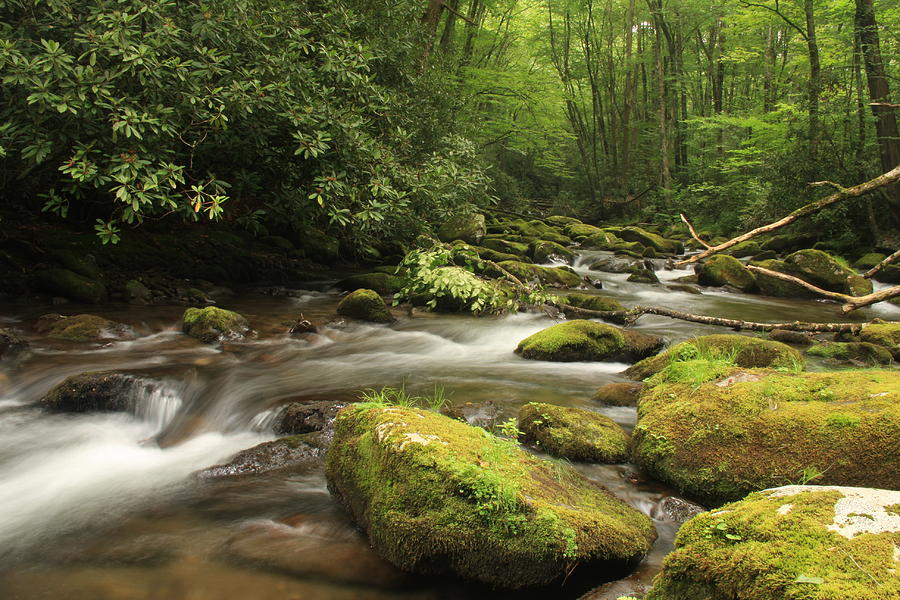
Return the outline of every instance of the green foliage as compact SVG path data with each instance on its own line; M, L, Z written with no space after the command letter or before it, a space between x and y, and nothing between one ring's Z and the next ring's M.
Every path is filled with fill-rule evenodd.
M449 405L449 399L442 385L435 383L433 393L429 395L413 395L406 391L405 382L400 388L384 387L378 390L370 388L359 393L359 398L363 402L387 406L398 406L408 408L423 408L434 412L438 412Z

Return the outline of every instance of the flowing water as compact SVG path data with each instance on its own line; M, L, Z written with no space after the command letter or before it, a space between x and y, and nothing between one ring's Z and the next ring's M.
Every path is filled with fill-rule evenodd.
M259 334L255 340L222 348L203 345L176 330L183 307L103 306L97 313L132 326L136 339L98 344L68 344L47 339L30 329L35 318L59 307L14 304L0 307L0 325L21 331L32 347L17 359L0 364L0 598L7 600L57 599L87 600L344 599L455 599L505 596L489 589L442 579L406 576L378 558L329 496L321 466L227 481L207 481L191 476L197 470L227 461L234 453L275 437L268 427L279 407L294 400L351 400L362 390L390 385L425 394L442 385L452 405L472 419L506 420L525 402L542 401L598 410L630 430L636 418L633 408L603 408L591 402L592 392L603 383L622 381L623 363L554 363L522 360L512 352L519 340L555 322L543 313L486 318L413 312L389 327L333 320L338 293L305 290L267 290L233 297L219 304L245 314ZM626 303L664 306L689 312L760 321L836 321L837 307L831 303L785 300L707 290L699 295L665 287L685 271L659 271L663 286L626 283L626 276L592 272L587 266L605 253L587 253L580 256L576 271L603 281L603 293ZM641 477L631 465L577 465L582 472L654 519L660 538L638 571L626 580L601 587L588 596L593 600L610 600L648 583L671 547L677 526L665 518L658 505L674 491ZM44 394L71 374L112 369L146 378L146 385L135 386L134 411L128 414L48 415L34 406ZM645 315L637 327L675 342L721 329ZM300 314L321 325L317 334L295 339L284 332ZM900 308L883 303L853 318L900 318ZM533 597L576 598L586 587L535 591ZM68 305L66 313L90 312L92 308Z

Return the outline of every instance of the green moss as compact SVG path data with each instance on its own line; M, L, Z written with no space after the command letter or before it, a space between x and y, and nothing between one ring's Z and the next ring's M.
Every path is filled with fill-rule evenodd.
M50 269L38 272L34 277L33 284L38 290L74 301L89 304L99 304L105 302L108 298L107 289L103 283L86 277L67 269Z
M212 343L226 339L239 339L250 333L250 326L248 321L238 313L216 307L206 307L202 309L196 308L187 308L182 317L182 331L188 335L196 338L206 343Z
M701 514L684 524L676 538L676 550L665 558L663 569L645 600L720 600L727 599L754 600L889 600L900 597L900 579L896 575L895 548L900 539L897 532L865 533L848 538L831 529L836 514L836 503L846 495L865 494L868 490L857 492L852 488L823 489L816 486L792 486L753 494L720 510ZM873 500L872 510L882 510Z
M570 224L564 228L564 233L568 236L576 240L577 240L598 235L603 233L603 230L597 227L591 225L580 223L575 224Z
M527 359L559 361L598 361L607 360L617 355L625 347L625 337L621 330L613 326L585 320L571 320L547 328L526 338L519 343L515 352Z
M559 267L546 267L514 261L502 261L499 265L524 282L538 281L542 284L557 287L577 287L582 284L582 280L580 276L567 268Z
M521 408L518 415L518 426L522 433L518 438L524 443L533 444L552 455L573 460L603 463L621 463L627 461L629 439L627 434L610 418L595 412L587 410L541 403L528 403Z
M354 291L358 289L369 289L385 295L394 294L404 287L405 283L405 279L393 273L377 272L361 274L349 277L337 282L336 287L343 291ZM396 272L396 266L392 269Z
M626 242L617 236L609 232L601 231L600 233L581 239L581 247L586 248L613 251L632 246L632 243Z
M821 288L842 293L856 295L864 295L872 292L872 285L870 281L861 278L851 269L843 264L835 257L821 250L807 249L798 251L786 257L784 261L784 272L801 278Z
M661 382L642 391L634 437L636 461L655 477L672 484L693 497L712 504L738 499L748 492L797 481L810 468L824 473L817 483L889 488L900 487L900 460L896 445L900 435L900 372L873 370L790 374L764 370L733 370L701 385ZM665 452L660 452L660 439L665 441Z
M573 264L575 259L575 254L570 250L555 242L542 240L530 244L530 248L532 259L537 263L548 263L552 257L557 257L563 259L569 264Z
M576 307L597 311L607 312L626 311L625 307L615 299L594 294L576 293L570 293L560 297L561 301ZM624 324L625 320L624 316L622 317L604 317L604 319L615 323Z
M455 240L462 240L466 242L473 243L477 242L486 234L485 216L481 214L475 213L474 214L458 215L450 218L438 229L437 234L438 239L445 242L451 242Z
M501 253L514 255L526 259L529 255L529 249L528 244L511 241L504 239L485 238L481 242L481 246Z
M608 406L636 406L643 384L630 382L624 383L614 383L606 384L597 389L592 399L595 401Z
M627 279L628 282L655 284L660 282L655 273L651 270L646 268L637 268L631 273Z
M731 256L723 255L715 255L704 262L698 272L698 283L705 286L721 286L728 285L747 292L755 291L757 287L756 278L741 262Z
M576 564L608 569L632 563L645 553L656 535L648 518L590 483L571 467L539 460L518 448L516 444L495 437L485 431L428 411L358 403L341 411L335 423L335 436L326 458L326 473L330 489L367 534L375 551L404 570L429 574L450 573L502 587L517 588L548 583L562 575L566 568Z
M881 346L865 342L825 342L813 346L806 350L808 354L821 357L847 361L851 360L867 362L873 364L887 364L892 362L893 358L889 350Z
M896 322L891 322L887 323L872 323L864 326L859 336L861 341L870 343L885 347L894 355L895 360L900 360L900 323Z
M868 270L881 263L886 257L886 255L878 253L868 253L857 259L853 264L854 268L862 270Z
M793 369L803 364L803 357L797 350L779 342L746 336L722 334L693 338L673 347L666 352L651 358L643 360L626 370L625 375L632 379L643 380L657 373L673 362L697 358L697 352L708 355L703 358L728 357L737 366L750 368L755 367L770 367L778 369Z
M764 274L755 273L757 284L761 293L768 296L792 298L815 298L819 296L797 284ZM772 259L760 261L754 261L749 264L761 267L769 270L786 273L788 269L783 261Z
M574 217L565 216L559 215L552 215L554 216L547 217L546 221L549 223L558 227L565 227L569 225L582 224L580 220Z
M80 314L69 317L64 317L52 324L48 332L48 337L63 340L81 342L86 342L121 337L124 332L124 326L99 316L88 314Z
M516 255L498 251L488 248L480 246L471 246L467 244L455 244L456 247L461 247L471 251L478 255L481 259L499 263L499 262L511 260L516 261L521 260L521 257Z
M638 242L645 247L652 247L658 252L669 254L676 254L683 251L683 244L674 240L668 240L657 234L645 230L639 227L630 226L615 231L616 235L626 241L633 242Z
M387 323L395 321L384 301L376 291L368 289L358 289L344 297L337 307L337 314L371 322L382 323Z
M763 251L758 242L749 239L748 241L742 242L724 251L729 255L733 257L747 257L756 255Z

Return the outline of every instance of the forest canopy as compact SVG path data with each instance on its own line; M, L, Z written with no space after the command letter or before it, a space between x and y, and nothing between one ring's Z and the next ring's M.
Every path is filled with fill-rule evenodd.
M900 7L863 0L723 0L710 3L691 0L463 0L279 1L3 0L0 4L0 185L9 211L22 215L47 214L93 224L103 240L116 241L125 227L160 218L221 219L258 233L320 228L351 241L361 255L390 241L408 239L455 214L486 208L529 213L551 210L591 220L646 219L674 222L683 211L713 234L725 234L767 222L822 195L807 183L825 179L849 186L872 178L900 163L900 146L891 89L897 87ZM820 213L813 224L819 233L844 244L876 243L900 222L900 200L896 188Z

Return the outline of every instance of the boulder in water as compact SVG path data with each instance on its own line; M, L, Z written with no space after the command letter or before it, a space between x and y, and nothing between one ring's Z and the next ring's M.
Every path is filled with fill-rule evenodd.
M205 343L215 343L223 341L230 341L239 340L251 334L250 323L239 313L215 307L206 307L201 309L197 308L187 308L183 314L182 321L182 331L188 335L198 339Z
M712 374L705 383L671 381L664 377L666 370L656 376L663 382L643 389L638 409L638 422L633 433L635 461L650 474L702 502L713 504L737 500L750 492L792 481L813 480L824 485L857 485L894 489L900 487L900 455L897 450L900 433L900 371L868 370L793 374L763 369L749 370L733 368Z
M521 407L518 416L518 427L522 433L519 438L523 443L532 444L552 455L572 460L601 463L622 463L628 461L629 451L629 437L622 428L608 417L597 412L571 407L565 407L542 403L529 403Z
M715 255L704 262L698 272L698 281L700 285L718 287L728 285L745 292L754 292L757 288L756 278L753 273L746 268L741 262L731 256L725 255Z
M597 389L593 397L594 400L608 406L636 406L644 383L624 382L622 383L612 383L606 384Z
M14 332L8 329L0 329L0 360L11 357L16 354L26 349L28 346L27 342Z
M294 402L284 407L280 412L273 427L274 431L279 434L300 434L329 429L333 428L333 422L339 410L346 406L346 402L318 401L311 402Z
M504 261L498 265L525 283L536 281L547 286L564 288L578 287L583 284L582 278L568 267L546 267L515 261Z
M337 314L375 323L389 323L395 320L382 298L376 291L369 289L358 289L346 296L337 306Z
M90 372L69 377L51 390L38 402L39 406L51 412L83 413L88 412L124 412L134 409L136 393L147 385L147 381L134 376L112 371Z
M554 325L536 333L520 342L514 352L527 359L569 362L574 361L633 361L652 355L665 345L665 339L632 330L624 330L611 325L580 319L576 319Z
M226 463L213 466L197 472L195 476L200 479L207 480L238 477L309 467L320 459L323 449L318 442L318 438L314 436L296 435L263 443L238 453Z
M534 241L530 246L530 249L532 258L535 263L564 262L570 265L575 263L575 254L567 248L555 242L542 240Z
M885 322L876 320L871 323L864 325L858 335L843 333L836 334L835 341L855 342L854 341L871 343L885 348L890 351L895 361L900 362L900 322Z
M898 551L900 544L900 491L851 487L790 485L754 493L742 500L694 517L680 529L675 542L676 550L667 556L646 600L707 600L738 597L742 600L778 600L790 598L817 600L886 600L900 597L900 579L897 575Z
M60 315L45 315L40 318L36 327L40 331L47 333L48 337L62 340L78 342L95 342L122 339L129 339L134 336L131 328L126 325L112 321L96 315L88 314L80 314L68 317Z
M828 290L856 296L861 296L872 292L873 287L871 281L861 278L856 272L842 264L831 255L820 250L806 249L791 254L784 259L784 272L801 278L818 287Z
M434 413L416 409L357 403L346 408L337 417L335 439L326 457L326 474L330 490L367 534L373 549L401 569L424 574L452 574L506 589L543 585L562 578L575 565L611 576L636 565L655 539L655 532L648 518L589 481L570 466L539 460L508 441L502 440L483 430Z
M658 284L659 280L656 274L652 270L645 267L639 267L641 266L635 268L629 276L626 281L635 283Z

